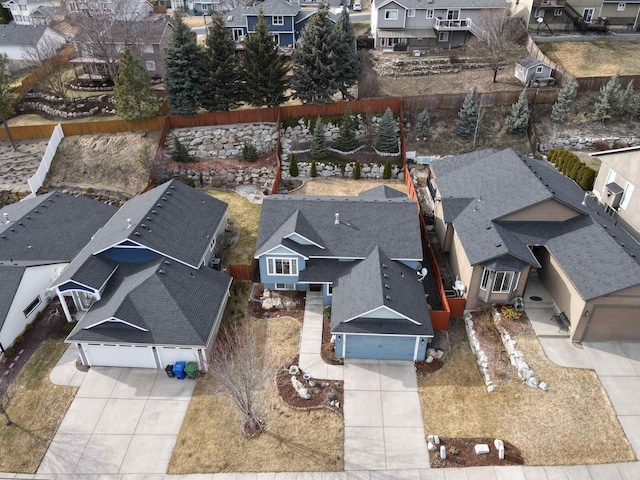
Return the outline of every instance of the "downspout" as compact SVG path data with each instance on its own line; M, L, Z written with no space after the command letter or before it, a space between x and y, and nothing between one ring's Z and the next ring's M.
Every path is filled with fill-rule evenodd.
M5 353L5 349L3 347L1 341L0 344L0 353L4 354Z
M640 16L640 5L638 8L638 14L637 12L636 17L633 28L635 32L637 30L638 26L638 19Z

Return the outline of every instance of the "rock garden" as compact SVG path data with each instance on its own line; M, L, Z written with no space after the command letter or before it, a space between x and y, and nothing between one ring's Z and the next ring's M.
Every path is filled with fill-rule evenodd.
M66 97L64 98L49 94L38 92L29 92L25 96L22 102L18 104L16 110L21 113L39 113L46 117L53 117L63 119L72 119L103 115L115 115L115 102L112 95L104 94L94 96L82 97Z

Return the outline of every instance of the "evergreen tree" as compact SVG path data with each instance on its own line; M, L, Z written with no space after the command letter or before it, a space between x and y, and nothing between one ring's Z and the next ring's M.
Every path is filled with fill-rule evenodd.
M621 112L623 105L623 95L619 78L619 71L607 82L607 84L600 89L600 95L598 100L595 105L595 109L592 119L598 121L604 121Z
M329 156L329 152L326 143L325 128L320 117L318 117L314 130L312 140L311 146L310 153L311 158L315 160L325 160Z
M634 89L633 80L630 80L626 88L622 94L622 113L632 113L634 110L634 106L635 94Z
M431 123L430 117L426 108L418 115L416 122L416 131L418 138L424 139L428 136Z
M338 147L344 152L349 152L355 150L358 145L356 138L356 130L358 125L358 121L356 117L352 115L351 109L348 106L345 111L340 125L339 134L337 141Z
M314 178L317 177L317 172L316 161L314 160L312 160L310 171L310 177Z
M304 103L323 103L332 101L332 96L340 89L339 76L339 70L335 50L335 37L333 33L333 25L328 16L328 8L327 4L320 4L316 13L307 24L301 34L300 44L294 51L292 58L294 63L291 87L295 92L293 97L300 100Z
M114 99L116 103L116 112L122 119L132 121L138 121L155 116L158 111L160 105L157 97L150 85L150 78L144 69L133 55L127 46L121 59L119 73L115 78Z
M181 143L177 136L174 136L174 140L173 147L171 155L172 160L176 162L191 162L192 160L191 156L189 155L187 150L185 146Z
M391 179L392 173L392 168L391 163L390 161L386 161L384 165L383 174L383 179Z
M398 153L398 149L397 126L396 121L390 108L389 107L381 118L378 125L377 134L378 138L377 139L376 149L380 152L385 153Z
M639 120L640 120L640 94L636 94L635 96L634 103L634 117Z
M529 120L529 110L527 92L525 87L519 96L518 100L512 107L511 113L507 119L509 131L522 136L526 133Z
M287 99L285 92L287 88L287 81L285 77L289 67L288 63L284 56L279 53L278 46L274 40L272 35L261 11L260 10L259 20L252 34L248 36L245 46L243 65L244 71L244 99L251 105L257 107L265 106L274 107L284 103Z
M173 19L173 28L169 44L165 51L166 61L166 71L164 81L172 113L185 116L192 116L196 114L201 104L203 76L203 68L202 64L203 50L196 42L196 35L184 22L180 12L175 12Z
M353 177L356 181L357 180L361 178L361 166L360 162L356 160L354 166Z
M459 119L456 125L455 130L456 134L462 138L468 138L475 130L477 126L479 115L479 111L477 91L476 87L474 86L471 92L466 96L462 106L458 114Z
M559 92L556 103L552 106L551 120L557 123L561 123L565 121L572 107L575 96L575 77L571 76L565 86Z
M295 154L293 153L292 153L290 158L289 167L289 172L291 177L297 177L299 174L299 170Z
M217 12L213 12L211 24L206 40L206 47L204 53L204 60L205 78L202 84L202 106L209 111L224 111L238 107L241 99L240 90L241 86L239 68L235 50L235 43L227 29L222 15Z
M343 6L334 28L334 34L336 43L334 51L338 68L338 74L339 90L342 94L343 99L351 98L347 90L353 86L363 73L364 68L362 58L359 54L356 48L356 42L354 30L349 17L349 13L347 7Z

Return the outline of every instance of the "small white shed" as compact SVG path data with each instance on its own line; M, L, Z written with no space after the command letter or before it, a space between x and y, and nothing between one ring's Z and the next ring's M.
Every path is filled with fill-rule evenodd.
M534 81L547 80L551 78L553 70L552 67L541 61L529 56L517 61L514 76L526 86L531 86ZM548 81L544 84L551 84Z

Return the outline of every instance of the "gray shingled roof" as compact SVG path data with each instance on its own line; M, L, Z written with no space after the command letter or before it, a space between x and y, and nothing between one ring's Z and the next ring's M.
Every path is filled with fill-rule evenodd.
M421 240L416 205L414 201L405 196L401 198L370 197L346 197L275 195L266 198L263 203L255 255L257 257L280 245L284 245L305 256L332 257L365 258L375 246L380 246L390 258L422 260ZM300 245L291 240L282 240L288 235L294 232L293 221L295 217L295 226L304 225L304 232L297 232L304 236L312 235L323 248ZM335 213L339 214L339 225L335 224ZM299 223L300 216L306 220L305 224ZM311 235L307 229L313 230Z
M121 264L106 288L102 299L94 304L68 337L67 342L83 341L131 344L205 347L219 326L215 321L224 305L232 279L225 274L210 268L194 269L168 259L161 259L142 264ZM114 318L148 330L144 331L124 324L112 322L100 323Z
M22 265L47 264L65 262L70 262L115 212L117 208L83 196L76 197L56 192L52 192L4 207L0 211L0 265L11 260Z
M587 300L640 284L640 246L609 217L590 199L583 206L584 193L576 184L555 170L552 164L517 154L510 149L490 155L467 155L464 162L455 157L449 165L449 159L433 160L431 166L436 176L435 182L442 197L443 206L452 199L474 199L451 220L472 265L487 262L508 254L534 265L539 266L527 245L545 245L583 298ZM501 217L548 199L554 199L584 214L564 222L509 222L497 220Z
M265 0L253 6L240 6L235 8L224 14L225 22L227 27L241 27L246 26L246 16L257 16L262 9L264 17L269 16L278 15L295 17L300 10L300 6L295 6L284 0Z
M530 56L528 56L516 61L516 64L520 65L527 69L540 65L546 65L545 63L541 61Z
M342 262L337 260L327 259L314 259L313 261L308 263L305 269L299 272L299 283L321 283L334 282L341 276L351 270L353 264L350 262Z
M445 9L458 8L471 9L494 8L504 8L509 5L503 0L435 0L431 1L427 0L384 0L380 1L376 0L376 5L378 8L392 2L400 5L406 8L419 9Z
M31 46L36 44L48 27L44 25L18 25L13 22L9 24L0 24L0 46Z
M364 198L405 198L408 196L406 194L390 187L386 185L382 185L360 192L359 197Z
M2 280L0 284L0 332L4 325L6 318L24 274L26 267L8 266L0 266L0 277Z
M377 330L392 328L385 333L433 335L428 306L422 285L414 270L387 257L379 248L375 247L366 259L355 262L351 269L340 277L334 285L331 326L332 332L361 332L366 327L370 333L382 333ZM390 320L386 319L357 319L359 317L381 307L386 307L419 323L419 325L405 319Z

